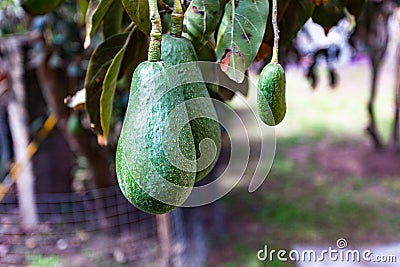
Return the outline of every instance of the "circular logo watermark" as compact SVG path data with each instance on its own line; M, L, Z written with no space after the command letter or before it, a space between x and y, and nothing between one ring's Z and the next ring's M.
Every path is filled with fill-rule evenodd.
M276 144L275 128L266 126L262 123L258 115L243 95L239 93L243 86L232 81L220 69L217 63L209 62L190 62L166 68L144 82L146 88L141 88L139 92L131 92L130 97L135 99L129 105L150 105L134 118L126 117L121 135L128 135L130 131L136 131L136 136L146 136L150 129L156 139L162 143L162 157L167 159L170 165L184 173L189 181L188 186L180 186L163 178L162 167L154 164L150 159L150 154L136 155L135 161L147 162L146 168L152 169L146 177L135 177L137 183L147 194L164 203L175 206L192 207L208 204L219 199L227 194L244 178L248 184L248 192L254 192L259 188L266 178L272 165L275 154ZM213 165L219 156L218 146L212 138L206 136L197 144L179 144L179 137L189 128L192 121L203 118L218 123L230 141L230 158L224 171L210 183L193 187L197 172L204 170ZM192 90L197 90L196 84L207 84L223 87L235 94L236 102L240 103L240 109L236 110L232 108L230 104L208 97L194 97L190 94L196 95L196 91L181 92L185 99L181 99L175 90L182 90L182 86L195 86ZM176 97L176 106L168 106L168 116L163 119L163 129L156 129L148 122L156 116L152 110L162 109L164 96L171 98ZM133 156L128 142L124 148L125 158L130 172L134 173L135 164L129 161ZM139 151L145 151L148 146L145 140L132 140L132 146L139 146ZM243 73L245 77L244 83L249 83L249 87L256 88L252 80ZM196 158L196 151L194 146L198 146L200 153ZM149 94L144 98L138 95L145 92ZM149 99L148 103L138 103L144 99ZM257 145L252 144L255 140ZM152 153L151 157L157 156Z
M348 243L346 239L342 238L339 238L336 243L337 247L340 249L344 249L348 247Z

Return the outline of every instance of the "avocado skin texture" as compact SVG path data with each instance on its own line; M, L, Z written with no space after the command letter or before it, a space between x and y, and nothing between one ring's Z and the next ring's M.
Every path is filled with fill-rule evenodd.
M30 14L34 16L37 16L44 15L52 11L62 4L64 0L24 0L22 4L23 8Z
M146 212L154 214L161 214L169 212L184 202L188 196L188 191L179 189L170 190L156 180L157 175L173 184L189 187L189 192L193 186L196 174L195 172L182 170L171 163L165 153L168 153L168 148L175 147L179 148L184 157L194 160L196 152L190 127L186 125L175 139L171 133L176 130L168 124L172 121L168 117L169 112L184 101L183 93L175 88L166 92L158 100L157 92L166 91L168 82L156 76L165 70L164 64L159 62L143 62L136 69L133 75L129 102L123 126L117 147L116 158L116 169L119 185L125 197L136 207ZM177 204L170 205L151 196L157 194ZM184 166L194 170L194 163L193 166ZM143 115L148 113L147 118ZM166 147L167 152L163 152Z
M286 98L285 100L286 80L285 73L283 67L278 63L274 63L272 62L265 66L261 73L258 81L257 100L257 104L258 110L261 120L265 123L270 126L274 126L279 124L284 118L286 113Z
M202 140L209 138L213 141L217 148L217 152L211 164L204 169L197 172L196 177L196 182L197 182L204 178L213 168L219 156L221 147L221 132L219 124L217 120L217 115L206 86L204 83L192 83L179 86L178 90L182 91L186 101L200 97L210 99L208 103L204 105L204 101L200 102L192 102L186 105L189 113L197 114L203 110L207 110L207 113L211 113L216 120L205 118L197 118L190 121L190 125L194 140L196 152L196 159L200 158L201 155L199 145ZM197 61L197 56L194 48L192 44L188 39L176 37L169 34L164 34L162 38L161 49L161 60L165 63L167 67L189 62ZM182 70L184 76L185 70Z

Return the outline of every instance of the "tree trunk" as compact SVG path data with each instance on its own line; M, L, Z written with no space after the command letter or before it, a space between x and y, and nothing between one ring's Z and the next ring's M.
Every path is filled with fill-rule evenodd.
M5 60L9 69L8 81L11 92L11 98L7 108L9 116L10 131L12 136L15 159L19 163L21 163L20 168L16 168L17 171L11 176L16 179L18 193L20 213L21 213L23 226L27 228L32 228L37 224L38 220L35 203L34 192L34 176L31 163L28 158L27 151L29 143L28 118L26 107L26 100L23 75L24 71L24 49L20 46L24 43L18 38L13 37L2 40L0 45L1 50L5 56Z
M60 69L50 69L48 62L52 51L49 51L38 67L37 70L37 75L43 91L45 99L49 108L57 114L59 120L57 125L72 149L87 158L94 183L97 188L102 188L109 187L116 184L115 174L110 169L109 160L113 155L103 148L101 148L92 140L96 140L95 135L86 129L80 133L75 135L69 132L67 127L69 114L68 110L64 104L64 99L67 95L68 88L68 77L66 76L66 72Z
M32 158L33 170L36 178L35 183L35 191L37 194L48 193L67 193L72 192L73 175L72 171L76 163L75 156L71 150L65 138L57 127L50 130L51 132L46 131L48 134L43 139L36 130L32 135L32 139L38 142L39 149ZM44 119L48 117L48 108L44 99L41 86L39 84L36 73L36 70L28 67L28 64L25 64L24 83L26 88L27 100L27 107L29 115L30 125L39 125ZM55 118L53 113L52 117Z
M371 72L370 91L370 96L367 107L369 123L366 129L368 135L372 142L372 143L376 150L383 149L383 143L377 128L374 107L375 98L376 98L378 74L381 67L381 64L387 49L389 39L388 28L388 19L391 14L387 1L367 1L363 14L359 19L353 37L358 39L366 51L369 59L370 59Z
M382 143L379 132L376 126L376 120L374 110L374 104L376 96L377 86L377 82L380 66L379 58L378 60L371 58L371 75L372 75L371 79L370 96L367 109L368 109L369 120L369 124L366 130L370 137L376 150L378 150L382 149Z
M396 67L396 76L395 97L395 101L394 114L393 125L390 144L390 150L395 151L399 150L398 144L399 146L399 127L400 107L400 60L400 56L398 56L396 62L397 60ZM397 51L398 55L400 52L400 46L399 44Z
M399 131L400 109L400 38L397 39L396 57L395 80L396 80L395 85L395 101L394 114L393 125L390 144L390 150L394 151L398 151L399 149ZM397 8L397 14L396 12L394 17L396 18L397 22L397 26L400 27L400 8ZM397 33L400 34L400 30L398 30Z

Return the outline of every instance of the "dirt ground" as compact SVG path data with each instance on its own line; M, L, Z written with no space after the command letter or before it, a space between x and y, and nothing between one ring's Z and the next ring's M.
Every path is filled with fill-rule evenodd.
M358 146L343 146L321 145L314 150L311 150L306 147L298 147L294 148L289 151L288 157L294 160L296 163L301 164L311 158L317 165L320 171L333 174L339 177L354 176L373 176L378 179L393 176L400 177L400 153L393 151L375 151L370 145Z
M303 145L287 149L286 157L294 162L297 170L302 169L307 171L310 166L310 161L313 165L313 170L308 173L308 178L314 182L323 177L328 177L332 180L342 180L344 187L353 186L353 177L356 177L366 184L362 189L373 198L378 197L386 206L379 206L386 213L391 214L397 212L400 203L399 190L400 178L400 154L389 151L374 151L368 144L351 146L347 145L321 145L314 147ZM330 238L331 233L324 237L323 227L319 236L315 239L308 237L304 237L303 233L283 234L278 230L279 226L274 226L267 222L259 221L258 209L251 210L256 205L264 205L256 199L246 204L235 204L238 208L231 208L231 206L225 206L224 213L226 236L222 238L222 245L214 244L210 246L207 266L263 266L256 262L256 253L262 244L276 239L275 247L291 247L297 242L313 243L328 242L334 237ZM347 229L342 229L338 225L336 230L333 225L333 236L338 235L342 232L352 233L351 239L353 243L363 244L368 243L386 244L400 240L400 233L386 232L381 229L375 231L367 230L370 226L356 234ZM273 188L280 188L281 181L273 180L266 182L259 190L258 195L269 194ZM232 202L242 201L242 197L237 196L243 192L238 192L226 198L233 198ZM331 216L343 217L350 216L351 210L338 214L334 214ZM314 188L310 185L303 183L303 190L313 192ZM306 203L302 196L297 200L305 205L315 206L315 203ZM388 181L394 182L387 185L396 192L394 192L381 185ZM291 195L296 195L296 185L289 189ZM397 214L394 219L396 223L400 223ZM272 266L293 266L289 264L281 265L271 265ZM356 223L361 223L356 217ZM389 215L387 220L393 219ZM282 193L277 190L277 194ZM318 210L313 211L317 214Z
M373 149L365 133L367 123L366 104L368 98L369 74L368 62L363 58L356 63L338 67L340 83L338 88L331 90L323 79L316 91L311 90L304 77L304 70L300 68L290 69L287 76L288 112L284 121L277 129L277 151L273 167L262 187L252 196L240 189L236 189L221 200L224 208L225 233L220 242L210 245L207 266L264 266L256 259L256 253L266 243L276 248L287 248L299 243L318 244L332 242L343 236L347 236L352 244L386 244L400 241L398 229L400 222L400 152L389 149L378 151ZM392 62L387 62L382 71L378 86L378 94L375 106L378 116L378 127L386 143L391 129L393 113L394 73ZM294 266L290 263L270 262L267 266ZM255 105L254 90L250 90L250 104Z

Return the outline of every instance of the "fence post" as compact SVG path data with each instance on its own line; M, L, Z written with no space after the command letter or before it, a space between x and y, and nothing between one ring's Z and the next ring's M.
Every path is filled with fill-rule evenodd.
M26 38L22 37L9 37L0 41L0 50L2 53L8 69L8 82L10 93L10 100L7 106L9 117L10 132L12 136L14 153L16 161L20 161L26 163L17 169L17 178L16 183L18 192L19 206L20 212L22 219L23 226L29 229L34 227L38 221L34 195L34 176L32 166L29 160L24 160L27 156L27 149L29 144L28 115L26 107L26 95L24 83L25 79L24 74L25 55L24 46L26 42Z
M170 218L169 214L165 214L161 215L157 215L156 218L158 237L159 242L161 250L161 256L162 254L161 262L160 266L164 267L168 267L172 266L171 263L172 245L170 231Z

